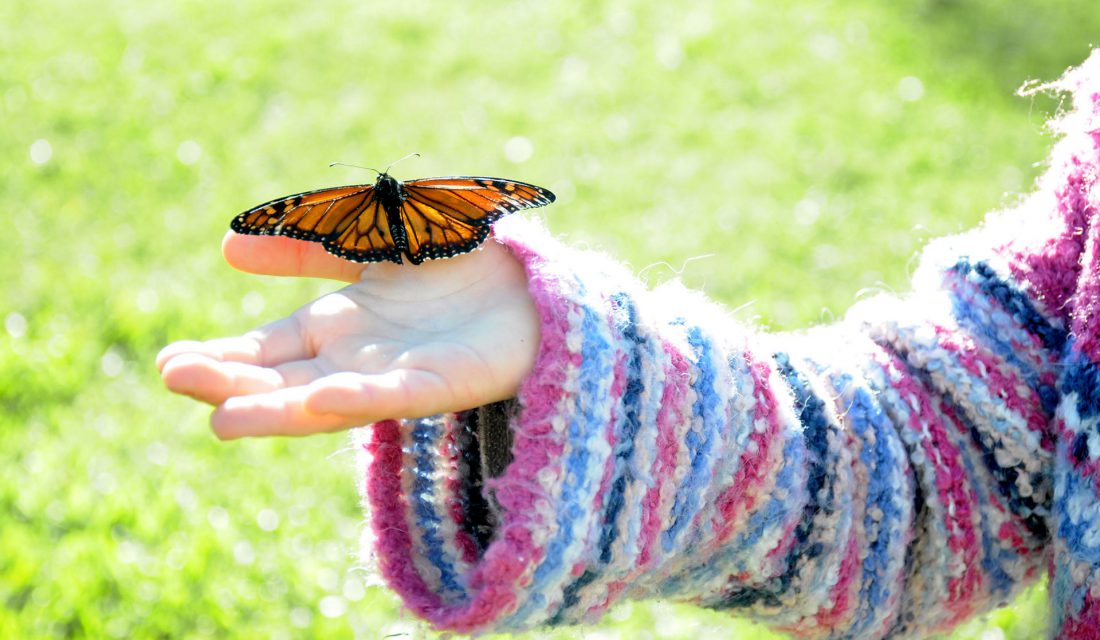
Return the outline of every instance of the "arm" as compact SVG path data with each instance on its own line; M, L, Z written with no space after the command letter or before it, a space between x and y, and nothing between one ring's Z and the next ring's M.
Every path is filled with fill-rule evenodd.
M381 569L411 608L440 627L462 630L523 628L595 617L624 597L668 597L738 611L800 636L918 636L948 629L976 613L1008 602L1046 569L1053 537L1053 601L1060 637L1086 637L1097 627L1092 596L1098 509L1091 477L1100 446L1075 434L1095 431L1096 391L1095 356L1081 366L1083 347L1095 339L1096 248L1097 109L1100 56L1059 85L1076 91L1076 109L1063 121L1064 135L1036 194L973 233L936 243L927 253L912 296L862 303L845 323L802 336L760 336L727 322L705 301L670 291L642 292L623 274L535 236L504 230L502 240L524 264L541 318L542 347L533 373L521 387L510 423L514 457L498 476L458 464L432 467L433 489L395 500L401 472L422 478L423 458L397 454L405 432L396 422L364 435L366 475ZM403 425L430 450L443 450L484 428L485 416L468 414ZM463 546L467 488L483 482L490 500L482 524L493 533Z

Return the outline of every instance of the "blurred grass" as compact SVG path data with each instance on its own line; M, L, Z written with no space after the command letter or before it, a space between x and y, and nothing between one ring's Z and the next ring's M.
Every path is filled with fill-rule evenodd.
M415 150L424 156L399 166L398 178L461 173L501 175L550 186L561 201L543 213L551 228L575 242L607 249L656 282L676 275L732 305L751 303L740 315L776 328L804 326L841 312L865 286L904 289L908 262L926 238L963 229L1029 186L1050 143L1042 124L1058 105L1048 98L1016 99L1012 91L1029 78L1053 79L1100 41L1100 15L1090 0L709 1L645 5L625 2L305 3L247 1L217 6L186 0L157 3L10 0L0 5L0 157L4 186L0 361L0 637L379 637L391 633L426 634L389 593L351 570L361 520L343 436L217 444L206 429L206 410L163 392L151 363L156 350L170 340L236 334L288 311L335 284L252 278L222 264L217 245L233 214L264 199L320 186L371 180L360 171L325 168L333 159L376 166ZM660 603L621 607L598 627L555 632L548 637L630 638L773 637L760 628L713 613ZM1041 585L1015 604L958 630L956 638L1036 638L1045 618ZM518 136L530 142L530 158L503 151Z

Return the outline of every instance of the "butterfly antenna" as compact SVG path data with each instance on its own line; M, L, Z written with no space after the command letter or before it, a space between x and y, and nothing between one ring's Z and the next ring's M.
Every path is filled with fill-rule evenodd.
M413 152L393 162L389 165L384 173L388 173L391 168L397 164L413 156L420 157L420 154L417 152Z
M328 165L329 167L342 166L361 169L372 171L378 174L385 173L376 169L357 165L340 162L333 162Z

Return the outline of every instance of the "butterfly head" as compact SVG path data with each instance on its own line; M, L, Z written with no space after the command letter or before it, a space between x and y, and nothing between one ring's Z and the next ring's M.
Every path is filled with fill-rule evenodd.
M402 183L391 176L387 173L381 171L374 185L379 198L383 202L388 202L396 200L401 201L405 199Z

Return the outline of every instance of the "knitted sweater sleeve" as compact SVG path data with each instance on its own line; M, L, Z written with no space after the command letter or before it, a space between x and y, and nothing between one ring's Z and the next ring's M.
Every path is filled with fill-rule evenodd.
M797 335L762 335L732 322L702 297L672 286L647 292L620 268L594 255L564 247L527 222L506 219L497 225L497 238L524 264L542 328L537 363L512 403L454 415L373 424L355 433L363 464L361 487L370 520L364 547L407 608L439 629L461 632L506 631L592 620L625 598L665 598L731 611L801 637L923 637L1009 600L1051 567L1054 630L1060 637L1086 638L1100 626L1100 508L1095 471L1100 465L1100 329L1100 224L1100 56L1099 52L1057 85L1075 92L1075 109L1060 121L1064 133L1037 194L968 235L937 243L928 250L910 296L864 301L842 323Z

